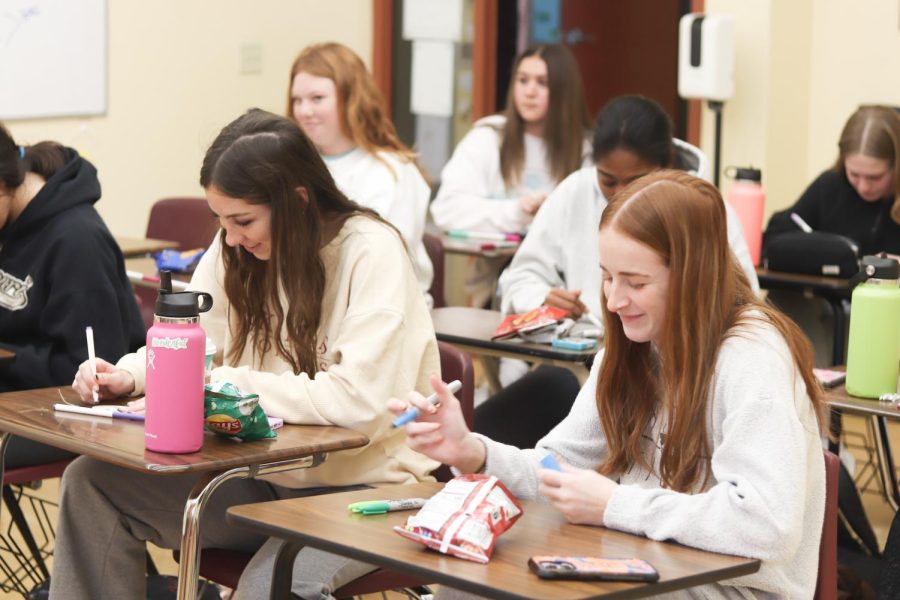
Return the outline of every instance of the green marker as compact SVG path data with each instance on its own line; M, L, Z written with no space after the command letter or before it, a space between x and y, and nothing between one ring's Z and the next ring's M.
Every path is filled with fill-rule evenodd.
M408 499L367 501L363 501L350 504L348 508L351 512L366 515L384 514L388 512L406 510L412 510L420 508L426 503L426 499L420 498L410 498Z

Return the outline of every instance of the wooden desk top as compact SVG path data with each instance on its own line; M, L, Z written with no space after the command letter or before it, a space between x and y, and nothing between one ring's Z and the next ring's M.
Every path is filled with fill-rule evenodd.
M867 416L877 416L884 417L888 419L900 420L900 411L890 403L883 403L876 399L861 398L849 395L844 385L835 388L826 390L826 400L830 408Z
M437 339L449 343L478 350L489 350L502 355L526 359L530 357L545 360L555 360L567 362L586 362L597 352L598 348L582 351L555 348L550 345L526 342L520 338L493 341L490 337L504 318L501 312L468 307L443 307L432 310L432 317Z
M114 236L117 243L125 258L139 257L151 253L167 249L174 249L179 247L178 242L166 240L135 238L120 236Z
M76 395L70 388L45 388L34 390L0 394L0 430L127 468L163 474L216 471L235 467L294 459L320 452L361 447L368 443L368 437L347 429L336 427L287 425L278 430L277 438L241 443L207 433L201 451L191 454L163 454L144 450L144 423L120 419L113 419L53 411L53 404L62 402L60 394L70 403L81 403Z
M850 296L849 280L835 277L821 276L773 271L761 267L756 269L761 289L810 289L818 293L829 293Z
M374 516L353 515L346 508L349 503L364 500L429 497L442 487L437 483L421 483L409 486L393 486L375 489L231 507L226 518L228 522L384 567L400 570L429 580L493 598L571 600L593 598L638 598L754 573L760 568L757 560L709 553L671 543L664 543L600 527L568 525L561 514L548 505L532 501L522 502L526 512L498 541L489 564L481 564L437 553L392 532L392 525L403 524L411 512L396 512ZM655 584L612 582L544 581L528 570L527 561L530 556L539 554L580 555L646 559L660 572L660 581Z
M431 223L426 228L426 232L440 238L445 252L451 254L478 256L488 258L511 258L518 249L519 243L509 247L507 243L499 243L500 247L490 248L492 244L499 244L491 240L474 238L469 239L455 238L449 236Z

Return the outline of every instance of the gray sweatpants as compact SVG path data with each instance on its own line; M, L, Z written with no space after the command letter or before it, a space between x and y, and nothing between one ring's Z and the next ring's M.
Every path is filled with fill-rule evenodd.
M148 475L81 456L68 467L62 480L59 515L50 594L54 600L144 600L146 596L145 542L172 549L180 547L182 516L185 502L198 477L193 475L174 476ZM257 553L242 575L237 597L247 599L268 597L275 555L280 543L242 528L225 524L225 510L234 505L310 495L310 490L292 490L253 479L228 481L221 486L206 505L201 521L201 547L215 547ZM370 565L305 547L295 561L292 588L293 593L304 599L332 599L331 591L375 568Z

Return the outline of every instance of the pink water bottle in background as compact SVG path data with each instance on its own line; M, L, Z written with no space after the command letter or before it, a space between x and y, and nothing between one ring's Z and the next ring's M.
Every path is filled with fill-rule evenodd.
M765 194L761 184L761 170L753 168L733 167L733 175L734 180L729 190L726 200L738 216L743 228L744 237L754 265L759 267L761 256L761 251ZM726 175L730 174L726 170Z
M171 292L171 273L162 270L160 288L155 310L154 325L148 330L146 342L145 421L145 449L157 452L178 454L196 452L202 447L204 416L204 379L206 336L199 324L199 313L207 311L212 307L212 296L201 292Z

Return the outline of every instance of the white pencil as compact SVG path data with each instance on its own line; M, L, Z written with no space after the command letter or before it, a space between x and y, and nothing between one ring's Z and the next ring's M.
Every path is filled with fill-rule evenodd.
M89 363L94 380L94 385L97 385L97 378L96 357L94 343L93 331L91 326L87 326L85 330L86 336ZM92 386L92 396L94 403L99 403L99 398L98 389Z

